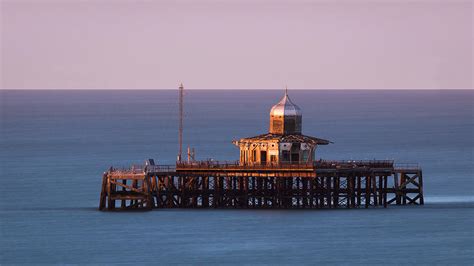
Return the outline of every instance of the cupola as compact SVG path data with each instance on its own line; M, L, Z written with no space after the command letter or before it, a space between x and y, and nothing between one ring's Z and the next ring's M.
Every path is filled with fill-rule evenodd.
M274 134L286 135L289 134L301 134L302 130L302 113L300 108L290 100L287 89L285 90L285 94L281 100L275 105L271 108L270 115L270 126L269 133Z

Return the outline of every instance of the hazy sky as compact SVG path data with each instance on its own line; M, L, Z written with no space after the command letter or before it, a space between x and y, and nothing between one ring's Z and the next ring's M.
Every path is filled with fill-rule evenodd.
M175 88L182 81L187 88L283 88L287 83L289 88L473 88L473 29L474 1L438 0L344 0L320 1L288 0L284 1L248 0L211 1L67 0L1 0L1 88Z

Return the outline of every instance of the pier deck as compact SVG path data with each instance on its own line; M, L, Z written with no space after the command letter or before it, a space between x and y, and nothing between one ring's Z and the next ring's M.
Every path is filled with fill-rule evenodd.
M233 162L201 162L179 163L174 166L135 166L128 169L118 169L110 168L103 176L99 210L132 209L179 208L273 208L300 209L349 208L386 207L390 205L424 204L422 170L416 165L407 165L397 166L391 161L373 160L375 161L317 161L307 164L287 164L243 165ZM120 205L116 206L117 200Z

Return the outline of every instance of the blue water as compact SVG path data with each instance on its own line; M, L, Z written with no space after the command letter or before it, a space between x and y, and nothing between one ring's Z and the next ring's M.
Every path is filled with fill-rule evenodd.
M172 164L176 158L177 142L177 91L0 91L0 175L0 264L39 263L103 263L280 264L428 264L473 265L474 259L474 91L361 91L290 91L290 98L303 109L303 130L305 134L332 140L334 144L320 147L316 156L325 159L393 159L399 162L416 162L422 165L425 187L425 206L351 210L161 210L133 213L110 213L97 211L102 172L110 166L126 166L152 157L161 164ZM186 91L185 145L194 147L199 159L237 160L239 150L231 144L231 140L267 132L269 108L282 97L282 91L201 91Z

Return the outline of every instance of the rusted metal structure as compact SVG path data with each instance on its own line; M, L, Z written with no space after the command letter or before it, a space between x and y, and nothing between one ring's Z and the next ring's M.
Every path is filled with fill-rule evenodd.
M139 209L150 210L154 208L270 208L307 209L372 207L394 205L424 205L422 169L417 165L396 165L393 161L387 160L359 161L342 161L314 160L314 153L317 145L328 145L330 141L302 134L302 111L289 99L287 91L281 101L271 109L269 133L232 142L240 148L240 160L235 162L195 161L188 147L188 161L181 160L182 146L182 94L184 89L180 86L180 110L179 155L176 165L156 166L152 160L147 160L145 165L132 166L128 169L116 169L112 167L103 174L99 210Z
M286 164L242 166L238 163L197 162L191 163L180 163L175 166L146 166L142 168L136 167L129 170L109 169L103 176L100 210L170 208L278 208L316 209L329 208L364 208L393 205L424 204L422 170L416 166L397 167L390 161L318 161L311 164Z

